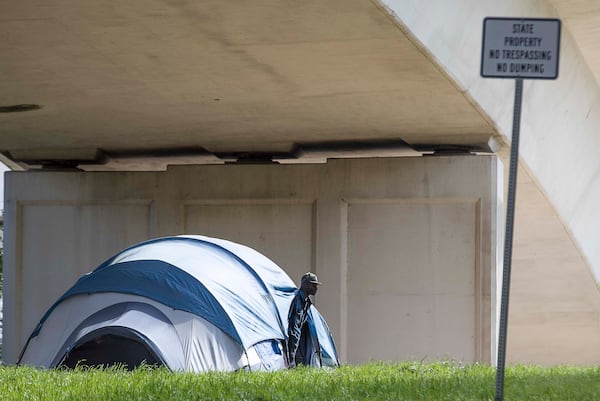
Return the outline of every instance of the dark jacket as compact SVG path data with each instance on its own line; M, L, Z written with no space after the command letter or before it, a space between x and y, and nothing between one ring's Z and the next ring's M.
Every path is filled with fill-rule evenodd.
M302 289L298 289L291 303L288 314L288 351L289 363L293 366L299 363L306 363L304 360L304 355L298 355L303 329L305 332L309 329L306 324L308 317L308 312L312 303L308 295L306 295Z

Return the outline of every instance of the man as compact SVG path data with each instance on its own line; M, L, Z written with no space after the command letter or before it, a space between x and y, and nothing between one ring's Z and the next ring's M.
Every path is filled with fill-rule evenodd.
M314 344L308 329L309 309L312 304L310 296L316 294L320 283L314 273L308 272L303 275L301 279L301 285L290 305L288 316L288 357L289 367L293 368L300 364L310 364L313 351L320 352L318 344Z

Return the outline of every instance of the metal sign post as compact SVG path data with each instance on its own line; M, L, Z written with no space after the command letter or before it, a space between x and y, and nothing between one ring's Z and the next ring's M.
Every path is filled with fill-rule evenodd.
M513 115L513 126L510 157L509 172L509 181L507 199L506 224L504 249L503 268L503 275L499 329L499 334L496 379L496 401L503 401L504 376L506 349L506 340L510 286L512 251L515 201L516 197L516 186L518 166L518 154L523 83L522 78L516 78L515 83L514 108Z
M498 18L485 18L483 29L481 76L496 78L515 78L515 89L512 134L508 186L502 286L499 330L495 401L503 401L507 329L511 268L514 219L521 112L523 85L523 79L556 79L558 75L560 40L560 19Z

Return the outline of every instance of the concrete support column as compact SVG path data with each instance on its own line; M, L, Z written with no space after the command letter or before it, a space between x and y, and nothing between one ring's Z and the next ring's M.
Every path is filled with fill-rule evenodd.
M342 361L346 361L347 351L347 312L348 308L347 277L347 205L341 197L343 182L343 177L340 170L327 169L320 181L320 191L323 195L318 200L316 206L315 264L316 272L320 280L325 284L318 294L317 306L326 319L334 337L339 355Z

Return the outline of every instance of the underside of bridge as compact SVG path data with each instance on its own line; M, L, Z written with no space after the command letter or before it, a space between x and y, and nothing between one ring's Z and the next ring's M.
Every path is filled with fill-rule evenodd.
M62 167L90 170L163 170L167 164L197 164L255 160L312 161L342 155L378 152L382 155L408 156L446 152L495 151L495 128L488 118L436 62L436 58L423 48L388 6L426 13L419 18L439 21L440 5L416 6L410 1L344 0L296 2L287 0L236 1L202 1L142 0L134 3L105 0L86 2L71 0L44 2L26 0L0 3L0 159L14 169ZM591 68L600 69L597 23L600 19L600 9L594 1L550 0L549 5L557 10ZM451 25L443 29L461 30Z
M64 1L45 3L30 1L1 5L0 46L2 57L0 64L0 150L3 160L16 168L73 167L82 169L155 170L170 164L196 164L256 160L305 161L370 151L395 156L450 152L489 151L494 127L389 13L377 2L359 0L312 1L300 3L289 1L169 1L149 0L132 3L104 0L95 2Z

